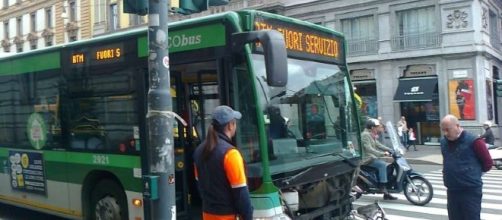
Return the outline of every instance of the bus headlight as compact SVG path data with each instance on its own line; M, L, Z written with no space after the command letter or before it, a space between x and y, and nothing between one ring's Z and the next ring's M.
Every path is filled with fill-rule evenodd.
M133 206L138 208L142 207L143 203L141 199L133 198L132 201Z

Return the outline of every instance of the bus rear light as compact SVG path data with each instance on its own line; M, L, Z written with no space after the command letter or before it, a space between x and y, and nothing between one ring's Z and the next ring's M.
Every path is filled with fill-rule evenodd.
M138 208L142 207L143 203L141 199L133 198L132 201L133 206L138 207Z

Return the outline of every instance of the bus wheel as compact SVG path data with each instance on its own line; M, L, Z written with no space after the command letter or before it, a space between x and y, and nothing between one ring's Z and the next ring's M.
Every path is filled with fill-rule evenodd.
M91 194L90 201L90 211L91 219L100 220L128 220L127 200L124 192L120 186L115 182L111 180L103 180L98 183L94 189Z

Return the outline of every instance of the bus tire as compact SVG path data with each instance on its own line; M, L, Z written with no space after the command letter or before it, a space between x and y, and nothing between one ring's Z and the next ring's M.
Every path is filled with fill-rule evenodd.
M98 182L92 191L90 197L90 203L89 212L91 219L100 220L128 220L128 214L127 199L124 191L121 186L114 181L109 179L105 179Z

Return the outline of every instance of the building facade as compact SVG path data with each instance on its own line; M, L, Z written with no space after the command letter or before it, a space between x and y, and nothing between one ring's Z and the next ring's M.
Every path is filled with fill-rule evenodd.
M0 29L1 45L0 54L4 53L9 54L33 50L59 44L71 42L86 39L99 35L111 33L125 29L139 26L146 25L146 17L142 16L132 15L122 13L122 1L118 0L2 0L0 3L0 22L2 22Z
M419 143L436 144L440 138L439 119L447 114L456 115L464 128L478 134L482 133L481 126L484 121L492 121L496 135L500 137L499 125L502 121L502 100L494 95L494 80L501 79L502 57L501 31L502 23L502 1L494 0L351 0L325 1L321 0L285 5L284 14L323 25L343 32L346 37L349 67L356 92L363 98L363 113L373 117L381 116L383 120L397 122L401 116L405 116L409 127L416 129Z
M216 7L200 14L189 15L193 17L229 10L236 10L244 8L258 9L293 17L319 24L342 32L347 40L347 49L350 74L357 93L363 100L362 113L372 117L382 117L384 121L397 122L401 116L405 116L409 126L415 129L419 144L437 144L441 136L439 120L448 113L458 117L462 126L476 134L482 133L482 122L491 121L497 138L502 136L500 126L502 122L502 99L495 96L494 80L501 79L502 57L502 1L498 0L280 0L273 1L253 0L231 1L229 5ZM185 16L175 16L174 20L187 18Z

